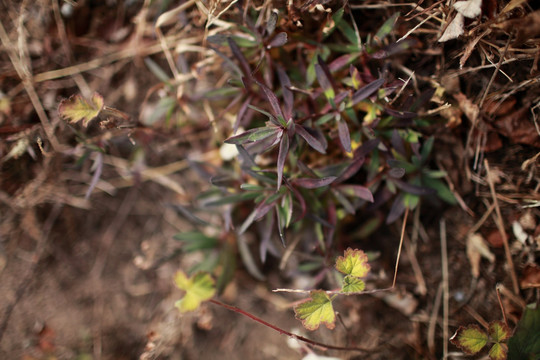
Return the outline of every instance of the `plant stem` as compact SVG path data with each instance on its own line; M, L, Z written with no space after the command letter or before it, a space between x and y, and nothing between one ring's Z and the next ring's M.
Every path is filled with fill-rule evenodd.
M346 351L358 351L363 352L374 351L370 350L356 347L343 347L331 345L326 344L311 340L302 336L294 334L279 327L269 323L258 317L250 313L236 307L226 304L214 299L210 299L209 302L223 307L231 311L236 312L247 317L268 327L280 333L288 336L294 339L316 346L327 349Z

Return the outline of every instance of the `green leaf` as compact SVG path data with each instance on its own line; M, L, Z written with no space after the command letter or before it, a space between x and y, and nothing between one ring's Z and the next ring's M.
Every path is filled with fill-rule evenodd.
M365 288L365 282L358 278L353 276L348 275L344 277L342 284L342 290L341 290L343 293L360 292L364 290Z
M192 232L187 232L179 233L173 236L174 239L184 242L185 244L181 249L186 252L190 252L207 249L213 248L217 246L218 242L216 238L207 236L197 231Z
M494 342L499 343L506 341L510 336L510 331L508 327L501 321L494 321L489 324L488 333L490 337Z
M507 347L505 343L495 343L492 347L489 352L489 358L492 360L506 360L507 358Z
M210 274L202 272L197 273L193 277L189 277L181 270L176 273L174 280L175 283L178 288L185 291L186 293L182 299L178 300L174 305L183 313L195 310L199 307L201 302L212 298L216 292L215 283Z
M370 270L370 265L366 262L368 262L368 258L366 254L361 250L348 248L344 253L344 256L337 257L336 264L336 269L344 274L359 278L365 277Z
M385 22L379 29L376 34L374 38L376 39L381 43L383 42L382 41L393 29L397 19L399 17L400 13L399 12L394 14L388 19Z
M312 331L319 328L320 324L324 323L328 329L333 329L335 326L335 313L332 304L332 300L324 290L315 290L310 293L311 299L304 302L296 306L294 309L297 319L302 321L303 326L307 329Z
M104 106L103 97L95 91L90 101L84 98L80 95L72 95L69 99L65 99L60 102L58 109L60 115L71 123L75 123L83 120L83 126L87 126L90 121L99 115Z
M527 306L518 324L513 336L508 340L508 360L528 360L532 359L536 360L540 359L540 308L535 303Z
M488 335L476 325L470 325L466 327L459 327L455 334L454 334L450 340L453 344L462 349L465 353L470 354L476 354L487 344L488 340Z

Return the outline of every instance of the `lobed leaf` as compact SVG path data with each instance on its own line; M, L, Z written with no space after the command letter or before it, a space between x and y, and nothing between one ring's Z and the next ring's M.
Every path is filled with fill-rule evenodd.
M359 278L365 277L370 270L370 266L368 263L368 258L366 254L361 250L348 248L344 253L344 256L337 257L336 264L336 269L344 274Z
M489 352L489 358L492 360L506 360L507 358L507 345L504 343L495 343L491 348Z
M180 289L186 292L183 298L177 301L175 305L182 313L192 311L197 309L202 301L206 301L214 296L216 292L215 283L210 274L202 272L197 273L193 277L189 277L182 271L178 271L174 278L175 285Z
M510 336L511 335L510 330L502 321L494 321L489 324L488 333L491 339L495 342L499 343L507 340Z
M75 123L83 120L83 126L87 126L89 122L98 116L104 107L103 97L99 94L95 92L89 101L80 95L72 95L70 98L62 100L59 105L58 110L60 115L71 123Z
M311 299L304 302L298 305L294 308L296 318L302 321L303 326L307 329L313 331L319 328L320 324L324 324L329 329L333 329L335 326L335 313L332 304L332 300L324 290L316 290L310 292Z
M488 341L488 335L476 325L473 324L466 327L459 327L455 334L454 334L450 340L452 343L461 349L468 354L475 354L479 352L486 345Z
M344 293L355 293L362 292L365 288L365 282L358 278L353 276L348 275L346 276L345 276L342 283L342 287L341 291Z

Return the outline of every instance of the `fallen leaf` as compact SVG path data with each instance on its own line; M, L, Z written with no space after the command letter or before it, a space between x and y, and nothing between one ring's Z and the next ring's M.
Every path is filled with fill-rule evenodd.
M540 267L536 264L529 264L525 266L522 272L522 276L520 282L520 286L522 289L531 288L540 288Z
M460 108L470 121L474 124L475 124L479 114L479 110L478 106L471 101L466 95L460 92L452 96L454 96L454 97L458 102Z
M480 274L480 266L481 258L483 257L487 259L491 262L494 262L495 256L490 250L482 236L478 234L474 233L468 236L466 240L466 253L468 258L471 265L471 271L474 278L478 278Z
M524 107L496 120L493 125L501 135L508 137L513 143L517 143L540 147L540 137L537 132L533 122L529 119L530 113L530 107Z
M464 16L459 12L454 18L448 25L439 39L438 42L445 42L450 40L455 39L462 35L464 31L463 26L464 28Z
M522 18L518 18L505 21L500 24L496 26L506 31L511 33L516 31L516 38L514 42L513 41L513 46L518 46L531 39L534 39L540 36L540 10L536 10L538 11L533 12Z
M453 5L457 12L468 18L474 18L481 14L481 12L482 0L469 0L465 1L461 1L457 2Z

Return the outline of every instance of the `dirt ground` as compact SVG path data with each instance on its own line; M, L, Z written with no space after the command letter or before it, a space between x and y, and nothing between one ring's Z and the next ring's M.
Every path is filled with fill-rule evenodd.
M69 1L3 1L1 6L0 91L0 353L1 359L306 359L310 353L313 359L417 359L462 358L462 352L447 341L459 326L502 319L501 302L512 328L518 323L524 305L539 301L540 267L538 170L540 81L538 67L540 32L522 35L527 38L509 48L514 60L500 67L512 80L492 75L500 54L487 54L492 66L482 60L482 50L505 47L504 35L486 36L475 49L471 41L436 42L437 29L430 26L414 34L420 39L414 54L396 58L394 66L415 69L417 86L426 86L431 80L447 84L456 113L436 113L441 122L429 129L437 137L433 165L448 172L447 180L461 201L456 207L429 200L410 213L394 291L337 298L338 323L334 331L323 328L309 333L294 316L293 305L303 297L273 290L279 288L300 288L313 279L292 269L303 257L295 251L284 268L279 268L284 249L260 266L264 279L255 279L234 251L238 265L220 300L253 314L281 328L329 345L368 349L364 351L341 351L310 347L246 317L207 302L196 312L181 314L174 306L183 293L173 285L174 274L202 261L200 253L184 254L174 235L194 228L187 215L179 209L211 186L204 173L189 165L200 158L221 167L215 134L209 121L194 121L209 114L203 109L182 103L190 125L178 128L151 122L149 114L158 109L156 97L164 86L144 59L166 66L166 55L153 26L159 15L180 5L173 1L78 1L74 8ZM110 143L110 151L99 160L81 147L77 133L64 124L57 111L59 101L77 93L91 94L98 90L107 104L136 118L147 116L145 126L133 131L119 127L106 134L89 126L90 138ZM357 236L365 219L360 215L346 217L338 230L341 245L363 249L374 256L367 289L390 287L400 243L402 219L366 238ZM373 33L399 6L405 15L412 8L395 2L353 2L355 17L367 19L358 26L361 34ZM175 41L203 36L206 19L196 2L222 11L226 5L196 1L176 18L189 32L169 30L166 35ZM474 108L472 100L491 81L502 103L481 109L490 119L474 130L467 117ZM189 67L200 60L197 53L178 59L178 68ZM515 19L539 10L531 1L518 9ZM213 71L196 85L205 88L222 79ZM397 30L402 35L419 23L419 19L399 22ZM473 52L464 68L458 64L467 45ZM104 161L100 180L93 180L97 161ZM483 1L501 11L509 1ZM426 0L422 8L435 9L442 4ZM144 152L135 150L134 142L144 143ZM57 147L49 140L52 128ZM377 209L383 219L388 208ZM257 236L248 235L252 246ZM470 239L473 232L481 239Z

